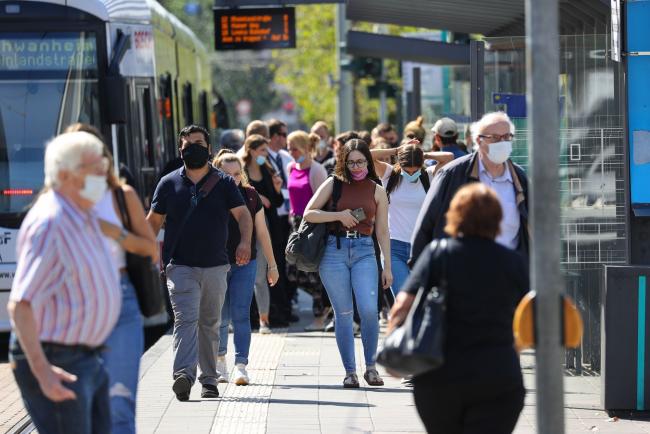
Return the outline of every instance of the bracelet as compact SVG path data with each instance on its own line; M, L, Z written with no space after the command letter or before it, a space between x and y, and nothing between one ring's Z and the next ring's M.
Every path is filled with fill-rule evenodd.
M267 270L269 271L271 270L275 270L273 269L277 270L278 269L277 265L272 265L274 266L268 266Z
M114 240L119 244L121 244L127 237L129 233L125 228L122 228L120 233L119 236Z

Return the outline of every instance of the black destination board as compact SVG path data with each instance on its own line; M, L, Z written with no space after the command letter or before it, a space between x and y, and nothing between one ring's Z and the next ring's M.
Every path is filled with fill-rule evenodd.
M215 32L215 50L272 49L296 48L295 7L283 7L280 8L222 9L214 8Z

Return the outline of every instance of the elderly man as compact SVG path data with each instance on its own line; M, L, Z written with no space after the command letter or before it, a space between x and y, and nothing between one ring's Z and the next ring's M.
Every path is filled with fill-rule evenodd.
M97 220L91 210L95 202L102 198L106 190L107 159L102 156L103 146L100 140L84 131L60 135L48 144L45 154L45 192L38 199L25 218L19 233L17 253L18 261L8 307L13 327L10 349L10 357L15 378L33 422L40 434L55 433L109 433L110 427L108 377L100 359L102 346L117 320L120 312L121 298L118 275ZM120 243L125 234L121 233L116 239Z
M471 182L482 182L495 190L498 194L503 211L500 233L496 241L525 255L528 255L528 215L527 206L528 200L526 175L521 167L513 163L509 158L512 151L512 140L514 136L514 126L508 116L502 112L493 112L485 115L472 126L472 133L474 140L478 145L478 152L458 158L441 168L434 180L418 216L412 242L410 264L414 264L422 251L432 239L446 236L444 229L446 224L445 216L452 198L460 187Z

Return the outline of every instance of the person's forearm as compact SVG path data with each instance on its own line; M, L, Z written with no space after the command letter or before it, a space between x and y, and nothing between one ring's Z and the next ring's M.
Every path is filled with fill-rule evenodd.
M454 157L453 153L449 152L435 151L431 151L433 152L425 152L424 154L424 158L427 159L431 159L443 164L453 160L455 158Z
M131 231L127 231L127 236L121 242L121 246L128 252L143 256L151 257L155 259L158 255L157 248L157 242L138 235ZM114 240L120 238L122 231L121 227L105 221L101 224L106 228L105 235Z
M384 264L383 269L391 271L392 269L390 249L390 238L388 228L384 228L386 229L381 229L377 231L377 238L382 254L384 260Z
M240 234L240 242L247 245L251 244L253 224L252 219L249 212L247 211L242 213L238 219L238 223Z
M307 222L314 223L323 223L334 222L339 221L340 216L340 212L331 212L320 210L309 210L304 213L303 217Z
M34 376L38 378L48 367L49 363L44 353L40 342L37 325L31 305L27 302L22 301L20 302L9 302L8 309L15 332Z
M158 218L154 215L153 211L149 211L149 212L146 218L147 221L151 227L154 233L154 236L157 237L159 233L163 223L163 219L162 218Z
M386 158L397 154L398 150L398 148L390 148L388 149L372 149L370 150L372 158L375 160Z
M263 217L262 218L262 225L256 225L256 233L262 249L264 256L266 259L269 267L276 265L271 241L269 232Z

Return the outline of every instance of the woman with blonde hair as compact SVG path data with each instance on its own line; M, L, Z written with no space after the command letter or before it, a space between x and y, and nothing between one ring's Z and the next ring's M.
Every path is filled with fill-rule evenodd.
M315 152L314 159L319 163L323 163L334 156L332 148L331 138L328 124L323 121L316 121L309 132L316 135L320 138L315 145Z
M250 381L246 370L251 339L250 308L252 300L257 267L256 260L256 240L258 240L268 264L266 276L269 285L273 286L277 282L279 275L266 222L260 197L256 191L249 185L241 160L230 150L223 149L219 152L213 161L213 165L234 179L252 217L254 222L253 234L251 242L251 259L246 265L237 265L235 252L241 238L237 222L233 217L229 219L227 250L231 267L227 278L228 286L221 314L220 341L217 359L220 382L228 382L225 358L228 341L228 327L231 320L234 331L234 338L236 371L233 381L236 385L248 385Z
M423 125L424 123L424 119L422 116L418 116L416 120L407 123L404 129L404 139L414 139L418 140L420 144L424 143L426 132Z
M295 131L288 135L287 141L289 152L294 161L288 165L289 176L287 184L289 193L290 207L290 217L293 231L297 230L302 220L302 216L307 205L314 193L327 178L327 171L321 164L315 161L312 156L315 146L321 138L314 133L308 134L304 131ZM318 272L309 273L300 271L293 265L287 265L287 274L289 281L294 282L301 287L313 297L313 312L316 318L314 324L308 326L306 330L322 330L324 326L323 322L326 315L323 299L323 288Z
M150 257L154 263L158 261L158 245L153 230L145 219L144 209L138 196L133 188L123 183L115 174L113 159L99 130L90 125L78 123L66 128L65 132L86 132L99 138L104 144L104 156L108 162L106 177L108 188L100 200L95 204L94 209L98 216L101 229L106 236L106 242L120 274L122 305L118 322L105 343L107 350L103 353L104 365L109 375L111 423L111 433L135 433L136 394L138 385L140 360L144 347L144 338L143 323L135 289L130 281L126 267L126 252ZM126 228L128 222L130 227Z

